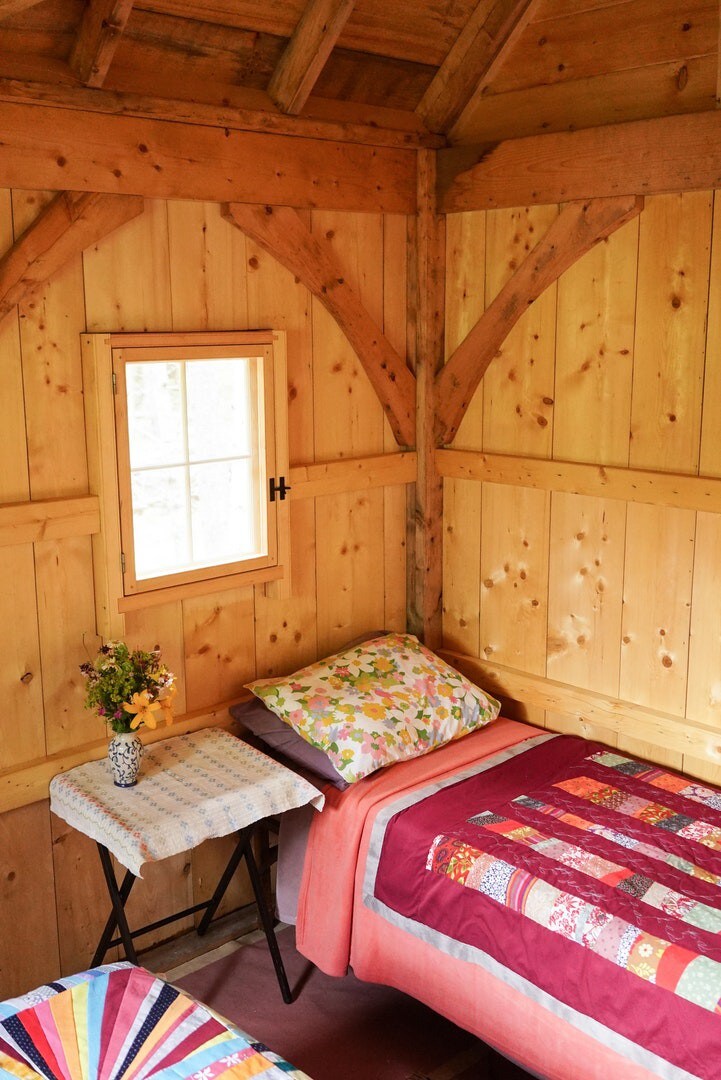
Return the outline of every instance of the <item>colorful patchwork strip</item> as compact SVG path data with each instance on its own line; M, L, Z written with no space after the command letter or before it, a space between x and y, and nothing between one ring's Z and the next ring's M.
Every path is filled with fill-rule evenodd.
M506 860L498 858L452 836L440 835L435 837L428 854L426 866L432 872L450 877L459 885L476 890L555 934L572 941L642 979L668 990L708 1011L721 1012L721 963L650 934L593 904L560 889Z
M637 761L611 752L601 752L590 756L589 760L627 776L631 776L648 784L701 804L713 810L721 811L721 793L718 791L680 776L672 774L646 763Z
M721 932L721 911L688 897L681 893L625 866L602 857L582 847L543 833L529 825L486 811L469 819L470 823L502 836L511 841L529 847L552 861L575 870L587 877L594 879L629 895L675 919L715 934Z
M513 800L514 804L554 818L573 827L608 840L621 847L635 851L659 862L674 868L688 875L718 886L721 885L721 876L677 855L665 851L657 846L627 835L535 798L527 796L520 796Z
M680 813L662 804L649 801L643 797L635 796L591 777L581 776L555 783L554 787L567 792L578 799L605 807L625 816L645 822L650 825L667 830L716 851L721 849L721 830L711 824Z

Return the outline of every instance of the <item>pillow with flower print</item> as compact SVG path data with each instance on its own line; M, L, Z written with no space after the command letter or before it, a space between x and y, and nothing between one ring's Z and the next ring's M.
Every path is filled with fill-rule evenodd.
M350 784L395 761L421 756L490 722L498 715L500 704L426 648L412 635L397 633L379 637L308 666L287 677L253 681L247 688L312 746L324 751L340 775Z

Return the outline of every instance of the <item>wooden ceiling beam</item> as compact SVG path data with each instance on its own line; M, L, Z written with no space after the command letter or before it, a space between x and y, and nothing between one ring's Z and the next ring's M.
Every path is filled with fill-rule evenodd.
M445 146L443 137L429 133L412 112L380 108L364 108L354 103L317 99L312 103L314 115L298 118L278 114L270 98L264 92L240 87L229 88L228 101L222 105L192 100L46 82L40 79L28 81L0 77L0 102L48 106L116 116L129 116L214 127L377 146L404 148Z
M489 11L488 0L480 0L445 60L431 82L415 110L432 131L445 133L449 131L460 118L471 100L492 79L506 59L513 45L528 22L535 0L495 0Z
M14 306L22 302L68 262L87 248L143 212L144 200L140 197L71 192L59 193L45 208L0 260L0 318L4 317Z
M478 385L510 331L533 302L574 263L590 249L640 213L643 207L643 197L624 196L568 204L484 312L437 376L437 439L440 445L452 442Z
M10 17L38 4L42 0L0 0L0 20Z
M415 441L415 377L370 315L356 292L346 281L329 241L312 233L294 210L285 206L224 204L223 217L247 235L298 278L326 308L338 323L357 355L383 407L397 442L404 446L413 446Z
M416 155L412 150L385 148L184 124L9 103L0 110L0 186L36 189L92 191L170 199L182 198L212 201L269 202L288 206L407 214L415 211L415 177Z
M88 86L99 87L103 85L109 68L132 9L134 0L88 0L70 60L70 65L82 83Z
M309 0L294 32L274 71L267 91L283 113L298 114L303 108L355 5L355 0Z
M721 188L721 111L712 111L628 122L579 130L518 138L475 152L475 164L468 164L473 147L461 146L439 151L439 203L444 212L520 206L631 194L652 194Z

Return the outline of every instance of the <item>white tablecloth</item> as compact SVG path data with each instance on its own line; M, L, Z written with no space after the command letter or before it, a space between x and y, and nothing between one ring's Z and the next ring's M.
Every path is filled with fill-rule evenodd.
M142 864L192 849L206 839L227 835L262 819L308 803L321 810L325 797L308 781L222 729L212 728L146 745L138 784L128 789L114 786L107 759L88 763L56 776L50 783L51 810L75 828L107 847L124 866L140 877Z

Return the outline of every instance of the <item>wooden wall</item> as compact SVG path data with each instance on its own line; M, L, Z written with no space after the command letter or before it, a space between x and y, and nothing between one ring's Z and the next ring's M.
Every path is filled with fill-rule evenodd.
M580 260L527 311L491 364L452 447L435 455L445 479L444 648L463 657L461 665L508 698L507 709L551 729L578 732L716 782L721 781L721 445L721 195L703 191L647 198L642 214ZM557 206L448 215L447 349L450 353L559 211Z
M88 965L108 908L94 845L50 815L47 799L34 802L48 777L79 759L103 754L99 721L84 709L78 665L97 648L90 535L73 525L59 538L13 543L13 524L29 500L64 499L88 494L80 349L82 331L222 330L267 327L288 331L290 454L294 466L383 454L397 449L374 392L350 347L325 310L282 268L224 220L215 203L147 201L144 214L74 260L18 313L12 312L0 326L1 510L5 513L0 558L0 804L0 914L0 998ZM160 642L166 661L179 676L178 712L188 716L185 728L227 718L227 703L243 695L243 683L253 677L291 670L369 629L405 627L405 485L390 468L362 485L338 469L325 495L322 481L291 502L292 596L271 600L262 588L225 591L127 614L127 641L146 648ZM347 277L397 350L404 354L406 334L406 218L401 216L313 211L311 225L331 241ZM222 840L150 868L133 901L135 920L149 921L205 895L228 845ZM0 252L8 248L50 197L42 193L8 192L0 194Z

